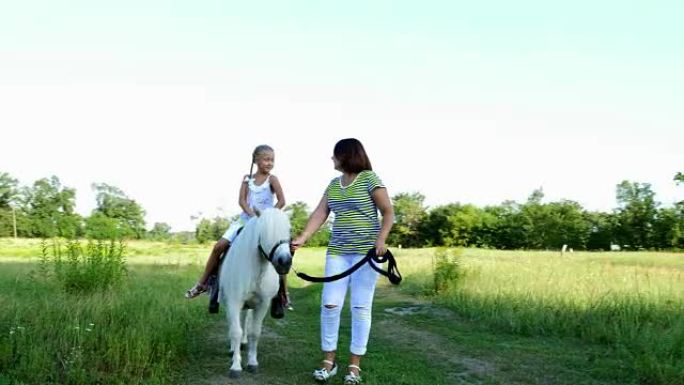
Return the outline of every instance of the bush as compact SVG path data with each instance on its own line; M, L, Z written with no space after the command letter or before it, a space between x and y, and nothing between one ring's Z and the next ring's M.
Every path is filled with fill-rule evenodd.
M462 253L461 249L440 248L436 250L433 260L434 293L439 293L447 290L452 287L454 287L463 276L463 272L461 266L460 257Z
M67 292L89 292L106 289L121 282L126 272L124 253L126 248L124 242L112 240L108 242L100 241L89 241L83 249L79 241L68 240L63 246L60 241L54 240L50 246L44 239L41 243L41 259L40 268L44 276L54 276Z

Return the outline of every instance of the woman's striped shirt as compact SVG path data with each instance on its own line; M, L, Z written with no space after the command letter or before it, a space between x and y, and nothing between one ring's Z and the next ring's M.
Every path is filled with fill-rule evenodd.
M342 187L341 176L333 179L327 187L326 194L329 208L335 215L330 242L328 248L328 254L334 255L353 254L366 254L370 248L374 247L380 228L377 207L371 196L374 189L384 186L379 178L373 171L365 170L358 174L354 181L346 187Z

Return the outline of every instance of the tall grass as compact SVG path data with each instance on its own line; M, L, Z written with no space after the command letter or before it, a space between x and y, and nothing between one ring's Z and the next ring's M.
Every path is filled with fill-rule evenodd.
M120 283L126 273L126 269L124 253L126 248L125 244L120 241L105 242L101 241L90 241L83 247L79 241L69 240L63 245L59 240L53 240L50 244L46 241L41 242L41 252L40 267L38 273L43 279L55 278L66 291L73 293L107 289Z
M624 362L622 378L634 378L633 384L684 385L684 255L669 253L573 253L560 257L559 253L467 249L459 251L427 249L417 250L393 250L404 278L400 288L411 294L423 295L448 307L486 330L520 335L570 338L611 347L614 355ZM0 384L172 384L181 365L202 334L202 328L214 320L206 316L205 303L182 300L182 290L194 281L210 247L196 247L132 241L127 250L135 250L127 260L128 273L120 284L105 290L71 292L64 290L59 281L40 274L28 274L37 269L40 259L40 242L21 240L17 242L0 239L0 255L8 255L10 249L19 251L15 257L0 259ZM298 250L294 262L296 269L314 275L321 275L325 249L306 249ZM302 280L290 279L291 286L306 286Z
M74 385L97 384L172 384L193 345L202 334L202 327L211 322L206 316L206 308L183 301L180 289L192 280L184 269L137 266L130 270L125 281L106 290L72 292L64 290L58 280L48 279L36 274L29 274L34 268L29 265L14 263L1 263L0 290L0 384L59 384Z
M624 370L631 372L640 384L684 384L684 254L646 254L575 253L568 257L560 257L557 253L468 250L458 259L461 273L458 285L451 285L435 294L433 300L451 308L460 315L476 321L490 329L514 334L574 337L588 342L608 345L629 364ZM424 293L432 292L426 274L442 275L444 270L426 271L427 250L413 255L409 267L418 279L412 289ZM423 259L423 268L417 267L417 259Z

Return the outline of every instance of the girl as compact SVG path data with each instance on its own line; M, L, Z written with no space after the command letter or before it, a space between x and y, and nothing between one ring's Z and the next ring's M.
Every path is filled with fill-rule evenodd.
M226 253L238 232L250 218L256 216L256 212L272 207L281 209L285 204L285 199L279 179L270 173L274 165L274 151L269 145L259 145L254 150L252 156L252 163L250 169L250 174L245 176L240 186L239 199L239 204L243 211L238 220L234 221L226 231L220 240L216 242L209 256L203 273L198 282L186 292L185 297L191 300L207 290L207 281L212 272L217 268L220 257ZM285 286L286 282L285 276L281 276L279 292L283 306L289 307ZM252 174L254 164L258 165L256 174ZM274 206L274 194L277 200Z
M361 143L355 139L342 139L335 145L333 158L334 168L343 174L330 182L319 204L310 217L302 234L293 241L293 249L301 247L326 220L331 211L335 214L331 238L327 250L325 276L336 275L350 268L366 255L369 249L375 248L377 255L383 255L386 251L385 242L392 226L394 213L386 188L372 169L371 164ZM321 345L324 356L320 367L312 373L317 381L326 381L338 372L335 359L339 330L340 316L347 290L351 289L350 301L352 318L351 345L348 372L344 379L345 385L360 384L360 359L366 353L371 323L371 312L374 292L378 273L366 264L350 275L339 280L325 283L323 288L321 312ZM382 216L382 224L378 218L378 208Z

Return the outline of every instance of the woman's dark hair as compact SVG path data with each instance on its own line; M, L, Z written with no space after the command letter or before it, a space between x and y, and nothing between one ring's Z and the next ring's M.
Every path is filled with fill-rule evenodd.
M344 172L353 173L359 173L365 170L372 170L372 166L363 146L360 141L354 138L349 138L338 141L334 148L334 156L339 161L340 167Z

